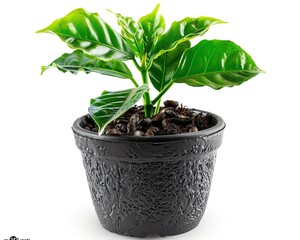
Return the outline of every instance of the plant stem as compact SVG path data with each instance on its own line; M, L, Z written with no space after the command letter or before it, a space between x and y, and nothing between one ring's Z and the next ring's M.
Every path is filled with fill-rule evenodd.
M160 101L161 97L166 93L173 84L175 82L171 81L170 81L157 96L152 102L153 106L154 105L159 101Z
M136 88L137 87L139 86L136 81L133 77L130 77L130 79Z
M145 117L148 118L152 117L153 115L153 106L150 97L149 89L147 92L145 92L143 96L144 104ZM141 72L142 79L144 84L148 84L148 72L147 65L146 60L147 62L147 56L148 55L144 54L142 60L142 64L140 72Z
M160 98L157 103L155 108L154 115L158 114L160 109L161 99L162 98Z

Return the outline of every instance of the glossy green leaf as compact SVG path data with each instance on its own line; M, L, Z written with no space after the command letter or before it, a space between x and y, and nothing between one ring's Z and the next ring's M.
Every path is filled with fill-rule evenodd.
M218 19L207 17L191 18L187 17L182 20L177 22L177 21L173 22L169 30L162 35L158 37L158 38L150 53L150 58L154 59L156 58L165 52L175 49L177 45L183 42L191 39L197 36L201 36L208 31L209 27L215 24L224 23L224 22Z
M165 21L163 17L160 13L159 10L160 4L157 4L154 10L150 13L140 18L139 22L142 27L144 31L146 46L146 51L149 51L152 46L154 40L164 32L165 28Z
M122 78L127 78L132 79L132 74L126 64L118 60L106 61L101 60L94 56L88 55L84 53L80 50L76 50L71 53L66 53L61 56L55 60L48 66L42 66L42 74L46 70L52 67L57 67L60 71L65 72L70 72L74 74L78 74L78 71L83 71L87 73L93 72L111 76Z
M140 24L132 19L131 17L125 17L118 13L114 13L116 15L119 26L121 26L121 33L122 35L126 40L132 50L137 57L142 58L142 56L144 52L144 41L143 36L144 38L144 32ZM111 12L113 13L114 12L110 11Z
M261 71L256 65L251 56L240 47L231 41L217 40L203 40L195 46L185 51L182 57L178 67L173 77L173 81L176 83L185 83L192 86L208 86L217 89L224 87L231 87L242 83L250 79L260 73Z
M149 76L152 83L155 88L159 91L161 91L168 83L172 78L176 69L177 69L178 65L178 64L183 53L186 49L190 48L190 43L191 42L187 41L178 45L174 50L167 52L166 52L154 60L152 65L150 69L149 70Z
M91 99L89 110L91 116L97 124L99 128L99 131L103 130L108 124L114 120L119 117L132 107L143 95L148 89L148 85L146 84L136 88L120 91L113 92L105 91L102 94L102 95L94 99Z
M38 33L47 32L53 33L60 37L70 48L80 49L89 54L97 56L104 60L128 60L133 58L133 54L125 39L111 27L96 13L90 13L82 9L76 9L64 17L56 20L52 24L38 32Z

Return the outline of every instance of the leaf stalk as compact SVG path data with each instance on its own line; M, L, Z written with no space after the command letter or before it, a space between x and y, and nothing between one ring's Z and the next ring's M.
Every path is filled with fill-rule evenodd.
M132 59L135 66L139 71L141 71L141 67L140 66L137 62L135 58L135 57Z
M154 115L158 114L160 109L161 99L162 98L160 98L157 103L155 108Z
M152 102L153 106L154 105L159 101L160 101L162 97L169 89L174 83L173 81L170 81L157 96Z
M136 88L137 87L139 86L135 79L132 77L130 77L130 79Z

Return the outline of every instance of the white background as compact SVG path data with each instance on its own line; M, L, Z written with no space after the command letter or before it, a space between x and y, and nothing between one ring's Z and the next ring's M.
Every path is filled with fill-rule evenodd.
M193 88L180 84L173 86L164 99L176 99L188 106L210 111L222 116L227 125L222 146L219 151L210 197L204 217L197 228L183 235L176 236L171 239L239 240L268 239L300 239L300 208L299 99L300 84L299 71L299 11L296 0L274 1L254 0L250 1L230 0L225 1L161 0L161 10L168 24L188 16L195 17L203 15L215 17L229 22L229 24L215 26L203 37L209 39L231 39L251 54L258 66L267 72L240 86L216 91L207 87ZM86 113L90 98L97 96L104 90L117 90L131 87L129 80L122 80L94 74L86 75L82 73L76 76L61 73L53 68L40 77L40 66L48 64L63 53L71 51L57 37L47 34L35 35L35 31L44 27L78 7L83 7L92 12L98 12L112 25L117 28L115 17L105 11L106 7L136 19L152 10L158 1L147 0L133 1L125 0L84 0L20 1L10 0L1 3L0 54L1 79L0 96L0 240L13 236L35 240L70 239L74 240L129 239L106 231L99 225L91 200L80 154L74 143L71 125L76 118Z

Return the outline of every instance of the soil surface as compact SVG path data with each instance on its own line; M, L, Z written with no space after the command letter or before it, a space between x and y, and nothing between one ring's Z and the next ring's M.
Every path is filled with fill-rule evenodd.
M109 124L104 130L102 135L116 135L139 136L167 135L184 133L195 132L209 128L216 124L215 119L210 114L193 112L193 110L182 106L176 101L168 100L164 102L164 107L160 107L160 112L152 118L144 118L144 106L135 106L130 109L123 115ZM95 132L98 132L98 128L92 118L88 115L82 122L81 126L87 130Z

